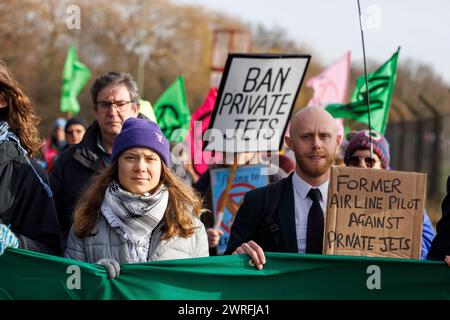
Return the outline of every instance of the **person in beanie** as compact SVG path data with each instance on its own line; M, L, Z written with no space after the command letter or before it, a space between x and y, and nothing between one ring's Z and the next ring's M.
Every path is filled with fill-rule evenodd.
M85 123L79 118L74 117L68 120L66 125L65 127L65 131L66 139L68 143L68 146L80 143L85 133L87 128Z
M86 188L92 178L111 163L112 146L113 140L121 131L124 121L130 118L147 118L139 112L139 102L140 98L137 85L130 74L112 71L98 77L90 89L95 120L87 129L81 142L66 149L58 155L49 174L50 183L54 196L54 200L61 228L61 252L65 251L67 237L73 221L73 214L75 206L80 196Z
M370 155L370 130L350 131L347 136L347 142L344 154L344 161L347 166L364 168L383 169L390 170L390 153L389 144L385 137L375 131L371 130L372 136L373 156ZM424 215L422 238L422 244L421 259L426 259L432 243L435 233L430 219L425 208Z
M53 125L51 139L51 143L54 148L59 152L63 150L67 143L65 135L65 128L67 124L67 120L63 118L57 118L54 123Z
M171 159L168 141L156 123L144 119L130 118L124 122L122 130L113 143L111 164L97 176L77 204L74 216L74 223L69 234L65 256L72 259L101 264L106 268L110 280L120 273L120 264L162 260L202 257L208 256L208 242L205 228L199 218L202 212L202 203L195 193L170 171Z
M373 159L370 156L370 141L369 130L363 130L359 131L353 131L348 134L346 147L344 153L344 161L347 166L368 168L381 169L389 169L390 155L388 142L382 135L372 130Z

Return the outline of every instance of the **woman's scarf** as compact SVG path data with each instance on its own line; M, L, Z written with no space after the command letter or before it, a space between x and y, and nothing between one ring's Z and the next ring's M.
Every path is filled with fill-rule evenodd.
M116 231L119 236L125 240L128 246L128 257L126 257L127 262L133 263L140 262L146 262L148 258L148 252L150 239L153 231L163 218L168 204L169 194L166 187L162 184L152 195L139 195L131 193L121 188L117 182L112 182L107 188L101 208L101 212L111 227Z

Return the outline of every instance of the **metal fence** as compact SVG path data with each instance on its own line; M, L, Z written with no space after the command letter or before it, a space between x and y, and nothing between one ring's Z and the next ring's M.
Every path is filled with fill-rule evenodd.
M446 184L447 178L450 174L450 114L445 115L436 115L428 119L419 119L414 121L389 123L385 134L390 144L391 162L392 169L396 170L420 172L428 174L427 193L427 203L435 206L439 206L446 192Z

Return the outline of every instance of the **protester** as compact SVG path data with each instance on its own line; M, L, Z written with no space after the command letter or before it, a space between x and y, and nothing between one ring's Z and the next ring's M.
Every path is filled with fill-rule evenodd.
M444 260L450 267L450 175L447 180L447 194L444 199L441 206L442 210L442 216L436 227L437 234L432 243L431 248L428 254L427 258L431 260Z
M175 176L170 169L170 158L169 143L158 126L149 120L130 118L124 122L122 131L113 142L111 165L95 178L79 203L75 212L74 223L69 235L65 257L105 265L110 279L118 275L120 270L119 264L208 256L208 248L206 231L199 218L202 211L201 202L191 189Z
M88 128L81 142L66 150L60 154L50 174L50 181L55 197L55 201L62 232L63 248L72 223L74 207L80 195L88 184L91 177L97 174L110 163L113 139L120 133L124 121L129 118L138 116L139 108L139 95L136 83L129 74L118 72L111 72L97 78L91 89L91 96L96 120Z
M341 139L335 121L328 112L321 108L313 107L307 107L294 115L290 128L290 136L286 136L285 140L288 146L295 154L296 164L295 172L278 182L246 193L244 200L237 214L231 230L231 234L225 254L246 254L250 256L253 263L258 269L262 269L266 261L264 251L305 253L321 253L324 224L324 218L330 174L330 167L334 160L335 153Z
M59 229L57 217L47 176L44 170L34 159L38 156L41 143L39 138L38 125L39 120L29 99L25 94L4 63L0 59L0 197L0 256L7 247L19 248L57 255L59 254Z
M222 230L214 228L215 221L214 214L214 208L211 184L211 170L221 168L231 168L234 161L234 155L226 155L223 160L226 163L218 165L211 165L192 187L201 195L205 202L205 207L209 211L202 216L202 221L207 229L208 239L210 251L210 255L213 256L217 255L217 249L220 239L223 234ZM249 152L247 153L241 153L236 156L237 165L243 166L253 164L257 164L266 163L258 153ZM287 176L285 172L274 164L270 162L268 170L270 174L269 177L269 183L277 182Z
M68 145L72 145L80 143L82 140L87 128L85 123L84 122L84 121L79 118L74 117L68 120L66 125L65 128L65 132L66 138Z
M372 130L372 142L373 156L370 155L370 134L369 130L361 130L348 133L346 146L344 154L344 161L347 166L364 168L383 169L390 170L390 151L388 141L381 135L375 131ZM426 209L425 208L422 233L422 238L421 259L426 259L431 246L431 244L435 235L434 230Z
M67 120L63 118L59 118L54 122L53 126L51 138L51 144L59 153L67 144L67 143L65 135L65 127L67 123Z
M45 167L48 173L53 167L53 165L56 158L61 151L66 148L67 144L65 133L65 128L67 121L63 118L57 118L53 124L51 136L45 139L43 151L44 155Z

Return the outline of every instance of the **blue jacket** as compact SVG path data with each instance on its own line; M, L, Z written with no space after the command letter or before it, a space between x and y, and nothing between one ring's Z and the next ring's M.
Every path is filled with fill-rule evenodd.
M427 259L427 255L431 247L432 242L435 236L435 232L431 221L429 217L426 209L425 208L424 213L423 229L422 234L422 248L421 255L420 259L425 260Z

